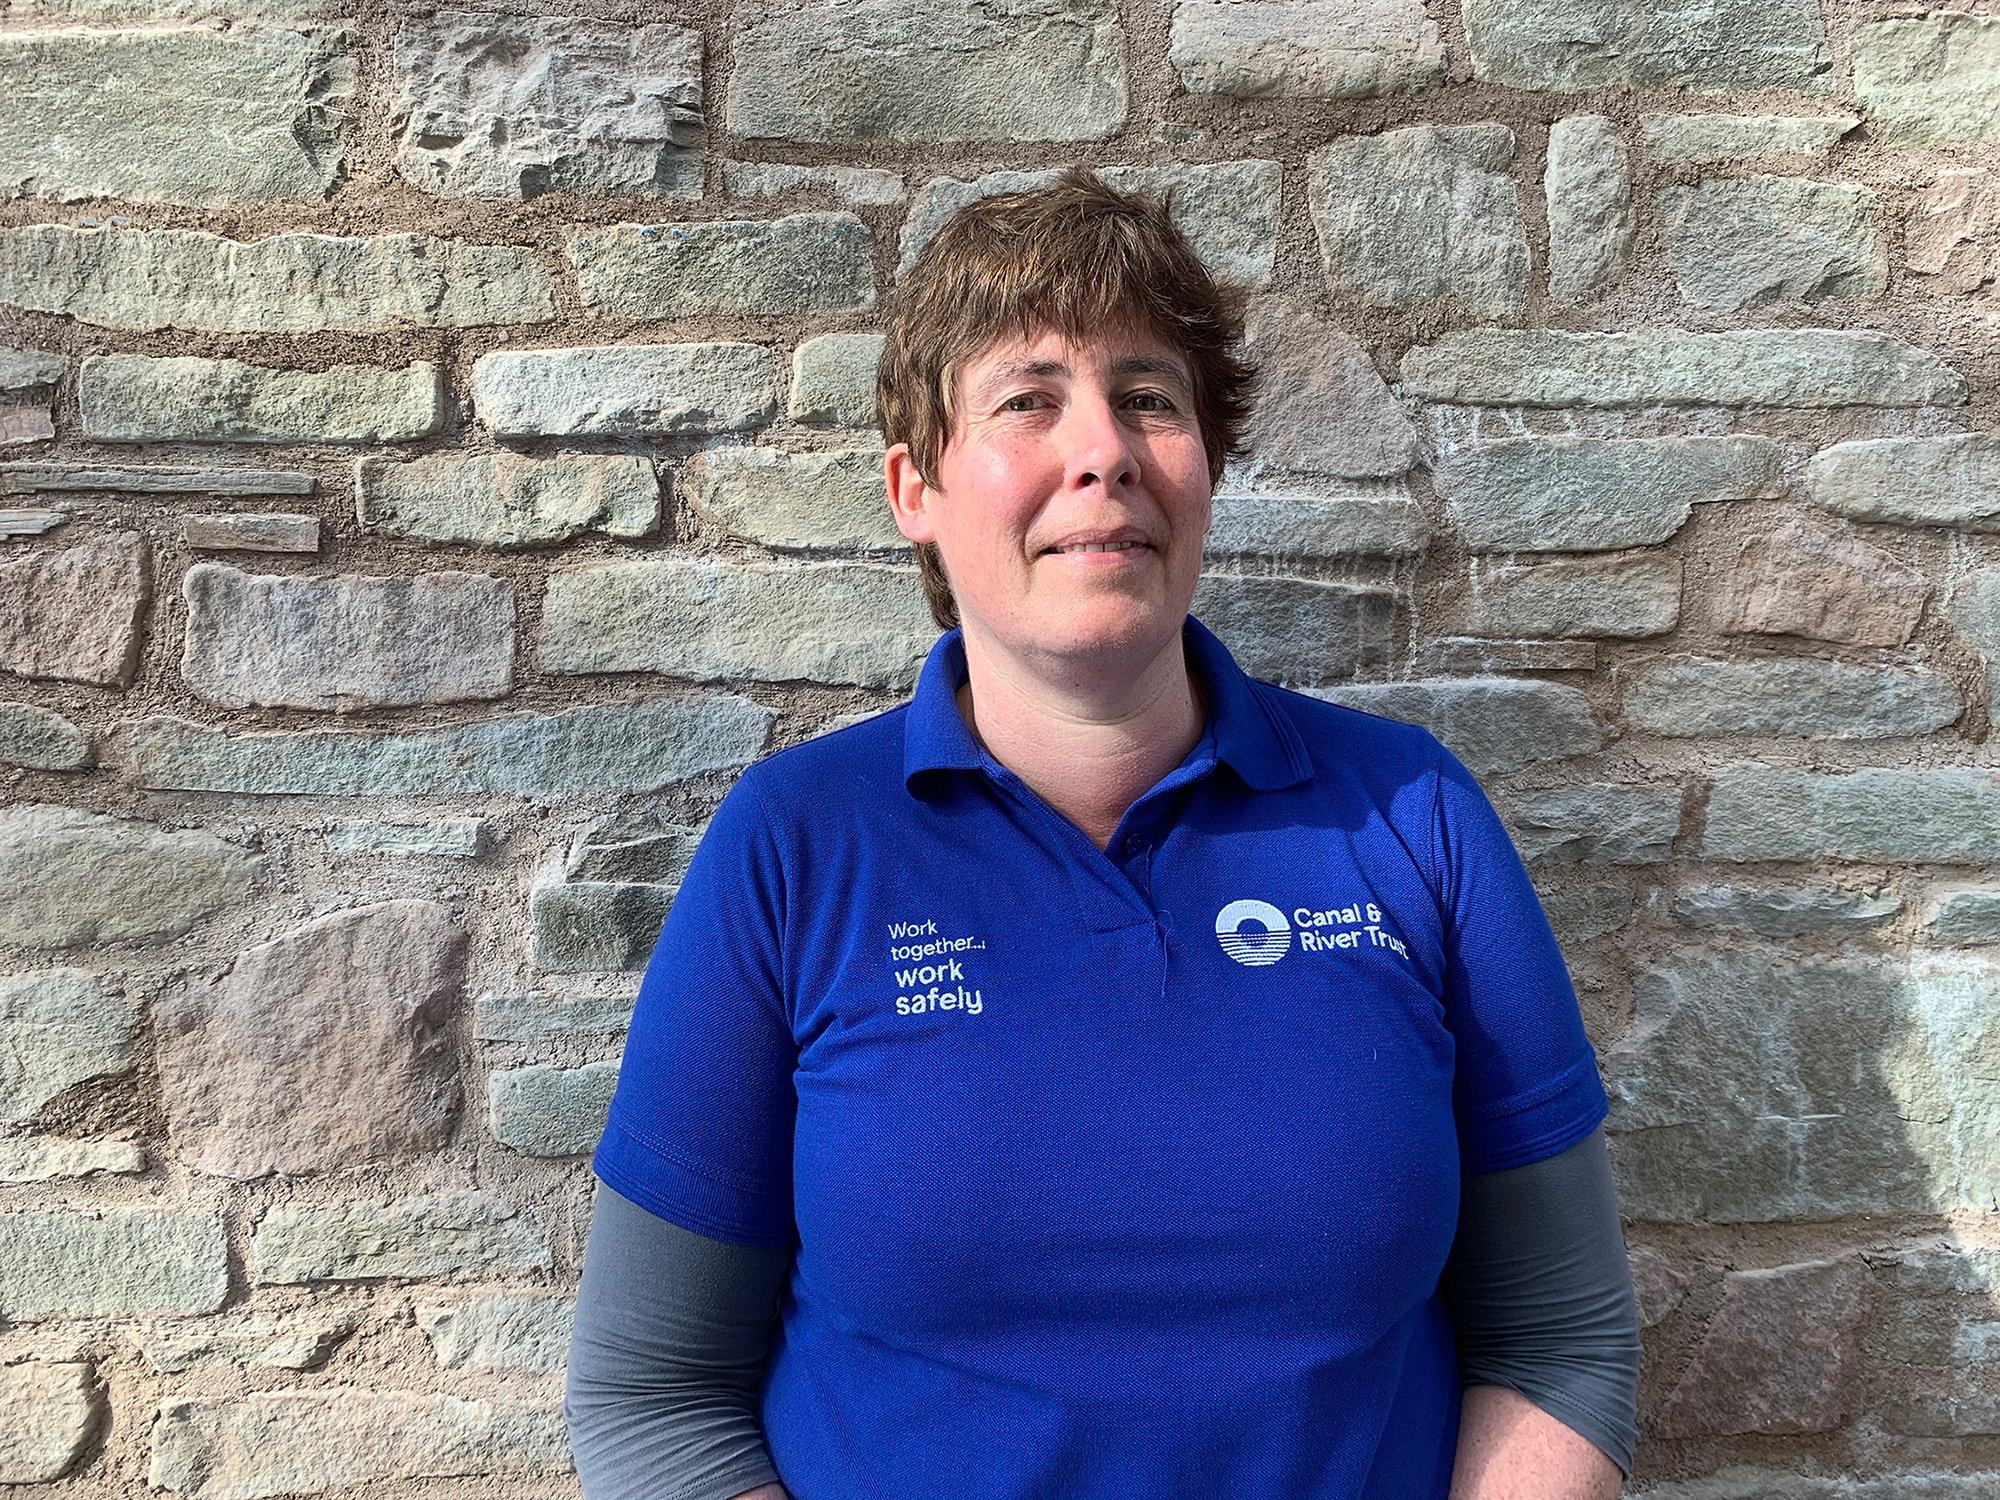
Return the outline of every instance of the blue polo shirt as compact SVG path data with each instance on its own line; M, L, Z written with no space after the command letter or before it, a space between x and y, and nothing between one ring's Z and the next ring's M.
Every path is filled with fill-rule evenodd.
M1456 1437L1459 1379L1438 1283L1457 1221L1459 1176L1529 1164L1583 1139L1604 1115L1604 1098L1563 963L1520 862L1477 784L1426 732L1249 680L1213 635L1191 619L1184 639L1212 705L1204 735L1185 760L1135 804L1103 852L977 745L953 702L966 670L956 631L938 641L909 705L773 756L747 771L719 809L681 888L645 976L595 1171L624 1196L687 1229L733 1243L798 1245L760 1398L775 1468L797 1500L1044 1500L1444 1500Z

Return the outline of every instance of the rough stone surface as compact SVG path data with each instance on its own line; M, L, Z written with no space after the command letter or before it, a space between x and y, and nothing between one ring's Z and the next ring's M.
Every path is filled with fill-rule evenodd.
M829 312L874 306L875 297L868 231L857 217L844 213L801 213L774 221L736 220L649 225L623 224L578 230L567 245L588 317L665 319L720 315L755 316Z
M1610 120L1601 115L1578 115L1559 120L1550 127L1544 185L1549 227L1549 291L1558 300L1574 301L1622 279L1633 233L1627 154Z
M1628 1251L1628 1260L1632 1274L1641 1327L1652 1327L1665 1319L1684 1301L1688 1290L1688 1278L1678 1270L1666 1255L1648 1246Z
M307 472L239 468L217 469L190 469L161 466L132 467L69 463L0 463L0 494L98 492L143 494L308 495L314 491L314 476Z
M1744 179L1707 179L1692 187L1670 186L1657 193L1658 210L1668 229L1670 258L1683 297L1703 307L1731 310L1787 298L1819 299L1872 296L1886 289L1888 278L1887 248L1880 228L1878 194L1862 185L1763 175Z
M1573 0L1466 0L1464 19L1475 79L1514 88L1576 91L1610 87L1681 88L1709 91L1772 88L1809 90L1823 87L1828 63L1825 26L1817 0L1723 0L1692 7L1669 0L1611 0L1579 7Z
M1955 591L1952 603L1952 622L1963 638L1980 653L1985 665L1988 685L1987 706L1989 720L2000 716L2000 569L1986 569L1964 578Z
M501 1143L528 1156L551 1157L580 1155L593 1150L603 1129L619 1071L618 1062L604 1061L571 1068L532 1066L497 1072L489 1078L489 1120L493 1134Z
M479 418L498 436L643 436L749 430L766 424L775 413L775 362L770 351L758 345L726 342L497 352L480 358L473 367L472 393Z
M168 831L150 823L101 816L63 807L18 805L0 809L0 942L35 948L68 948L108 942L159 942L185 935L201 917L249 895L262 863L238 847L199 830Z
M1647 115L1641 121L1648 153L1655 161L1704 163L1731 161L1768 155L1828 156L1836 143L1862 123L1855 115L1790 116L1715 114Z
M706 772L741 767L763 752L775 714L743 698L724 695L621 705L590 706L547 715L523 714L448 728L392 733L327 731L233 734L161 715L138 721L124 732L132 779L145 788L279 795L387 796L512 794L539 798L655 791Z
M43 442L56 436L49 392L39 397L0 397L0 446L10 447Z
M145 1170L146 1151L138 1141L80 1141L35 1137L15 1137L0 1141L0 1183L24 1183L87 1177L96 1174L133 1175Z
M499 1203L473 1194L450 1198L406 1200L384 1206L354 1204L322 1209L275 1208L266 1213L250 1242L253 1279L259 1286L335 1280L403 1279L546 1267L550 1251L521 1221Z
M1588 785L1543 791L1515 793L1503 800L1502 810L1519 852L1531 864L1636 864L1665 860L1681 825L1681 797L1677 788Z
M102 1075L127 1073L132 1065L132 1034L138 1017L130 1001L103 988L95 977L79 970L49 969L0 977L0 1026L7 1044L0 1052L0 1122L15 1124L31 1122L42 1107L72 1085Z
M1862 25L1855 36L1854 88L1872 127L1885 141L1896 145L2000 140L2000 17L1972 15L1962 10L1942 9L1925 16L1896 18Z
M566 454L542 459L502 452L478 454L440 453L408 462L364 458L356 466L357 509L361 523L389 536L499 547L527 546L562 541L592 529L623 538L647 535L659 524L660 488L651 460L635 456Z
M324 200L336 185L344 161L339 132L356 79L346 32L195 25L126 30L65 29L11 32L0 44L0 71L10 82L0 102L0 197L32 196L70 203L95 197L216 207L274 199Z
M59 714L18 703L0 703L0 765L58 771L73 771L87 768L93 760L88 734Z
M44 510L16 511L0 511L0 541L45 534L56 527L67 523L69 517L66 513Z
M1413 672L1425 676L1485 676L1504 672L1593 671L1598 665L1599 650L1595 641L1567 639L1494 640L1445 636L1423 644L1413 656Z
M804 680L880 687L908 685L937 633L912 570L871 564L819 563L787 567L672 561L580 565L550 575L537 654L543 671L561 674L649 671L696 679Z
M565 972L644 969L676 892L672 884L583 880L537 887L530 896L530 924L536 965L544 969Z
M1365 0L1359 4L1322 0L1178 0L1173 15L1168 57L1187 92L1253 98L1346 99L1412 93L1437 85L1444 78L1445 52L1436 23L1426 16L1421 0Z
M1416 724L1431 732L1472 771L1483 773L1511 771L1539 760L1568 757L1597 750L1602 738L1585 695L1575 688L1537 681L1494 677L1427 681L1321 689L1313 695L1350 707Z
M628 881L677 884L690 863L702 837L702 828L667 822L648 815L616 817L597 821L580 830L572 841L565 863L565 878L574 881Z
M564 1369L574 1318L574 1299L531 1293L505 1292L491 1294L459 1306L417 1306L416 1318L440 1365L449 1368L524 1368L546 1374Z
M1615 407L1657 404L1765 405L1783 407L1961 405L1967 400L1964 379L1935 356L1885 334L1814 329L1756 330L1710 333L1663 330L1633 333L1575 333L1487 328L1448 334L1429 345L1413 348L1403 358L1403 390L1410 395L1441 401L1494 405Z
M2000 888L1981 887L1936 892L1926 904L1924 911L1924 926L1928 935L1941 941L1960 943L2000 943Z
M1647 1500L1990 1500L2000 1482L2000 1473L1895 1472L1877 1478L1821 1477L1734 1465L1721 1473L1694 1480L1653 1486L1644 1491Z
M287 554L317 554L321 543L321 523L318 517L283 513L215 513L184 516L182 523L182 540L193 551L241 551Z
M770 15L739 30L725 111L726 128L734 136L816 142L873 139L901 141L1008 140L1078 141L1106 139L1124 127L1127 109L1125 41L1113 7L1082 0L929 3L925 0L864 0L852 5L818 5Z
M724 161L723 166L725 187L731 197L764 198L782 196L800 188L829 191L837 201L850 206L895 206L905 198L904 179L899 172L876 168L844 166L804 166L786 163Z
M1723 884L1697 887L1677 899L1671 908L1676 919L1696 929L1752 932L1765 937L1790 938L1818 930L1864 930L1880 926L1901 911L1902 902L1892 894L1842 890L1824 886L1744 886Z
M1552 550L1599 551L1658 543L1678 532L1697 503L1774 497L1783 493L1782 447L1768 437L1740 436L1621 439L1519 437L1474 444L1443 458L1433 471L1436 491L1448 504L1468 548L1477 551Z
M1806 658L1736 662L1683 658L1640 668L1625 680L1623 711L1630 726L1661 735L1784 734L1844 739L1926 734L1955 722L1964 708L1949 680L1923 669L1872 668Z
M884 339L880 333L825 334L803 341L795 350L787 415L793 421L815 426L873 428L876 424L875 379Z
M1253 676L1294 685L1336 682L1379 669L1387 662L1402 612L1398 596L1387 588L1295 578L1212 573L1201 576L1191 611L1226 643L1240 665Z
M1344 137L1310 155L1309 201L1327 279L1334 294L1375 306L1409 306L1452 295L1471 313L1502 316L1522 307L1530 259L1516 191L1506 169L1514 155L1514 135L1505 125L1484 123L1460 126L1415 125L1367 137Z
M67 362L62 356L38 351L0 348L0 391L11 392L37 389L55 385L62 378Z
M909 545L895 526L884 489L882 452L878 448L790 454L776 448L714 448L692 455L681 471L681 488L690 505L708 521L740 537L777 549L905 550Z
M488 824L478 818L460 818L414 823L366 819L341 820L327 827L326 846L335 852L417 854L456 858L475 858L484 851Z
M295 1370L310 1369L322 1363L333 1345L353 1329L348 1316L276 1316L253 1313L237 1316L166 1323L138 1331L134 1340L145 1359L162 1373L178 1373L201 1365L223 1363L256 1365Z
M0 1214L0 1315L18 1321L81 1317L114 1317L144 1312L205 1313L219 1309L228 1290L227 1255L222 1219L214 1215L170 1210L105 1209L95 1212L29 1212Z
M1925 277L1928 289L1949 294L1970 294L2000 274L2000 175L1981 169L1950 168L1940 171L1935 182L1924 190L1904 226L1905 261L1909 269Z
M1979 432L1936 437L1882 438L1840 443L1820 451L1805 466L1805 484L1815 504L1855 520L1952 527L1975 531L2000 531L2000 433Z
M0 1485L47 1483L61 1478L81 1458L98 1420L98 1401L90 1365L79 1361L36 1362L0 1367Z
M557 1036L614 1034L626 1030L635 1004L633 995L619 996L588 996L567 1000L552 1000L531 996L482 996L477 1004L474 1034L481 1041L534 1041Z
M1290 560L1322 560L1358 556L1410 558L1422 556L1431 534L1423 513L1400 484L1332 481L1315 487L1319 493L1219 493L1213 498L1212 524L1204 546L1209 557L1256 556Z
M1463 628L1471 635L1497 637L1576 637L1640 638L1667 632L1678 623L1684 567L1679 559L1641 555L1578 559L1527 565L1501 564L1473 569Z
M448 1032L463 980L463 938L444 907L422 900L396 900L334 914L238 955L226 980L185 985L155 1009L160 1068L174 1149L180 1160L200 1171L231 1178L301 1174L417 1159L447 1142L463 1096Z
M523 200L552 192L697 198L701 196L702 41L694 29L666 25L622 26L564 17L517 17L470 11L445 11L402 19L395 36L396 97L392 126L398 133L398 166L404 177L428 191L453 197Z
M1731 860L1807 860L1826 855L1857 860L1932 863L1981 863L2000 860L2000 774L1970 767L1922 770L1868 769L1835 775L1741 763L1716 776L1708 805L1703 857Z
M1564 944L1579 943L1617 931L1630 921L1637 906L1632 893L1622 886L1606 883L1596 883L1574 889L1543 894L1540 902L1558 941Z
M136 671L141 617L148 597L147 546L139 533L116 532L62 548L32 550L18 560L0 559L0 672L123 688L130 684Z
M551 320L556 312L551 281L528 251L408 233L356 238L294 232L243 243L205 232L39 225L0 231L0 304L67 316L98 326L144 333L169 328L231 332L391 331L409 327L444 328L533 323Z
M444 416L437 366L420 360L403 369L341 364L321 373L262 367L225 359L113 355L84 358L79 370L78 399L83 435L105 442L181 441L281 443L408 441L437 431Z
M511 692L515 609L512 584L484 574L445 572L406 577L255 575L221 564L201 563L188 570L182 585L188 613L181 673L197 696L226 707L280 706L349 712L367 708L493 699Z
M1716 627L1726 634L1794 635L1846 644L1887 647L1905 644L1914 633L1930 591L1925 575L1827 523L1795 515L1787 515L1744 541L1713 598Z
M1402 474L1418 461L1416 432L1361 344L1292 299L1268 298L1253 304L1246 320L1246 345L1261 374L1260 397L1243 431L1246 462L1252 473L1267 467L1291 473L1349 478L1389 477Z

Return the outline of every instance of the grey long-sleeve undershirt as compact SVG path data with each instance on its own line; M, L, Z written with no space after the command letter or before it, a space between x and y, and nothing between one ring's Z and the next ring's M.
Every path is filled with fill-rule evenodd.
M679 1228L600 1184L583 1268L563 1406L586 1500L725 1500L777 1479L757 1418L757 1395L791 1251L725 1243ZM1564 1152L1522 1168L1463 1178L1459 1231L1444 1279L1465 1383L1509 1386L1597 1446L1629 1473L1636 1432L1635 1406L1640 1346L1634 1299L1601 1130Z

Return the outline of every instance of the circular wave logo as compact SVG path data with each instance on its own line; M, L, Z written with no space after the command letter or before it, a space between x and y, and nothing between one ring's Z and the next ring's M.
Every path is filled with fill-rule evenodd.
M1218 913L1215 924L1218 940L1229 957L1246 966L1259 967L1274 964L1288 952L1292 939L1291 927L1284 914L1267 902L1246 899L1231 902Z

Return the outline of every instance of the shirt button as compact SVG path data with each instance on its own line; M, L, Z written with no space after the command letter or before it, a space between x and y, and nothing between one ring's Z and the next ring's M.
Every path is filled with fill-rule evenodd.
M1142 851L1146 845L1145 838L1138 833L1128 834L1124 841L1124 849L1128 854L1136 855Z

